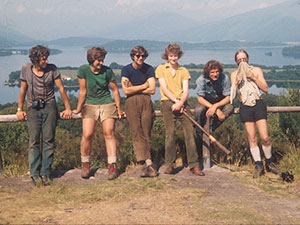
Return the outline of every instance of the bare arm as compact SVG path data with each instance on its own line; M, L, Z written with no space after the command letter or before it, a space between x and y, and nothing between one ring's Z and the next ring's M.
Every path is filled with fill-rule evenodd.
M149 87L149 84L147 80L144 84L140 85L132 86L132 85L127 77L122 77L121 80L122 90L123 88L124 94L129 95L130 95L142 92L143 91Z
M86 87L86 80L82 78L79 78L78 76L78 81L80 89L79 92L78 101L76 110L73 110L73 113L78 114L76 113L80 113L84 104L86 97L87 92Z
M23 106L26 94L27 88L27 84L26 82L21 80L21 84L19 96L18 101L18 109L22 109L19 111L17 111L16 116L17 114L17 119L20 120L24 120L26 116L26 112L23 111Z
M55 83L57 87L63 102L65 107L65 110L61 112L61 116L66 119L71 119L72 117L72 113L70 105L68 98L68 97L65 90L63 85L62 82L61 78L59 78L55 80Z
M115 101L118 112L118 116L120 120L124 115L124 113L121 108L121 101L119 92L116 81L114 80L109 83L111 90L112 88L112 93L114 98L114 102Z
M155 78L154 77L150 77L146 82L148 82L149 86L140 93L149 94L153 94L151 95L155 94L155 90L156 86Z

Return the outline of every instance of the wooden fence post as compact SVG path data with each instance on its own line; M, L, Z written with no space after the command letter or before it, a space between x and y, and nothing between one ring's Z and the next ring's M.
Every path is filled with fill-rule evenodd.
M203 134L202 135L202 159L203 169L207 169L211 168L210 149L210 140L208 136ZM210 130L210 119L211 118L207 117L206 122L204 126L204 128L208 133Z

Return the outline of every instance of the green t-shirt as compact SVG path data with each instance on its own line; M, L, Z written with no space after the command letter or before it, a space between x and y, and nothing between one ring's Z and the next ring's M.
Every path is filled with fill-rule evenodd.
M85 103L88 104L105 104L112 103L113 101L109 89L109 83L112 81L116 80L114 72L109 67L102 65L101 70L99 74L95 74L91 71L90 66L91 65L85 64L87 65L82 65L78 70L78 77L86 80L86 84L87 94Z

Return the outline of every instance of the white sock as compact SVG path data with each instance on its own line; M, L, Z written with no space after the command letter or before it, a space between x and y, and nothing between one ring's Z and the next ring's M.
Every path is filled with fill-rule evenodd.
M108 164L116 163L117 159L117 157L115 156L109 156L108 159Z
M271 146L272 145L266 146L262 145L262 148L266 159L270 159L272 157Z
M250 150L251 154L255 162L260 161L261 161L260 151L258 146L254 146L256 147L250 148Z
M145 162L146 162L146 166L151 166L152 164L152 160L150 159L146 159Z
M84 163L88 163L90 158L90 156L81 156L81 162Z

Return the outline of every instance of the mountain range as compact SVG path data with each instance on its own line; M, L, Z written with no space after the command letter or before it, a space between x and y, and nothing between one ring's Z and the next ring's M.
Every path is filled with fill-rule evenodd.
M222 41L232 41L236 40L250 42L300 42L300 0L291 0L283 3L260 9L252 10L248 12L217 21L202 24L189 18L184 17L174 13L155 14L136 19L128 23L121 24L106 30L101 30L101 33L95 33L95 37L77 37L63 38L51 41L34 40L34 37L28 37L15 30L0 24L0 47L4 48L12 46L25 45L31 46L37 43L49 45L75 46L85 46L97 44L112 43L116 40L152 40L168 42L172 41L198 43Z

